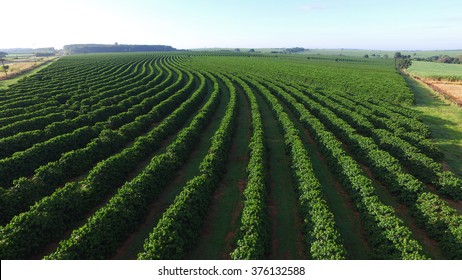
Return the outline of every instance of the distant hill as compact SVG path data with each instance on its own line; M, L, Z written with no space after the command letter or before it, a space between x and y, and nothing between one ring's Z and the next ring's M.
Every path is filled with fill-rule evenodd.
M177 49L170 46L164 45L130 45L116 44L112 45L98 44L73 44L71 45L65 45L63 48L64 52L68 54L98 53L117 52L144 52L167 51L174 51Z

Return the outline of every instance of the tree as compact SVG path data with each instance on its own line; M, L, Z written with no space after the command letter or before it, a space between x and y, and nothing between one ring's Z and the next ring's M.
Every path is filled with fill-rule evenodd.
M255 52L255 50L254 49L250 49L249 52Z
M5 73L6 78L8 74L8 72L9 66L4 64L5 59L3 58L8 54L5 52L0 52L0 58L2 65L2 69Z
M237 48L233 50L236 52L240 52L240 50L241 49Z
M366 54L365 53L364 58L369 58L369 56L370 55Z
M410 59L408 58L402 58L404 59L399 59L397 65L398 68L401 69L406 69L410 67L412 63Z
M396 69L397 68L400 69L406 69L411 66L412 63L410 57L412 56L408 55L403 55L399 52L396 52L394 56Z
M4 59L1 59L2 65L2 69L5 73L6 78L8 75L8 73L9 65L4 65Z

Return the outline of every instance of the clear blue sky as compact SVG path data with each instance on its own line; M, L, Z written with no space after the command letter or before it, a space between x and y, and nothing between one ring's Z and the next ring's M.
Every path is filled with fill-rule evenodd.
M227 47L256 48L281 47L384 49L403 50L462 49L462 0L392 0L388 1L292 0L279 1L263 0L250 1L236 0L126 0L2 0L0 7L1 21L0 48L21 47L51 47L60 48L66 44L81 43L164 44L179 48Z

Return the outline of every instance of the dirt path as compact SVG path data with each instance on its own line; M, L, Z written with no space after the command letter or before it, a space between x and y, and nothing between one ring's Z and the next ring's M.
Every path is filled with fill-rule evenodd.
M456 82L428 79L416 76L411 76L416 80L426 85L438 93L443 95L448 98L457 105L462 106L462 82L460 81Z
M54 57L44 58L43 60L39 60L35 62L34 60L23 61L7 60L4 64L9 66L8 74L6 77L4 71L0 71L0 81L5 82L27 74L34 70L42 67L55 60L60 57L52 56Z

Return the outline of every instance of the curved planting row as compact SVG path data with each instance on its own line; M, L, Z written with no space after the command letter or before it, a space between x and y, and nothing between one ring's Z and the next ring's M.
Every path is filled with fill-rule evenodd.
M98 85L92 86L88 88L87 98L82 99L83 95L75 95L75 101L72 97L64 95L65 98L71 98L73 102L74 102L81 106L85 106L84 105L93 107L99 104L110 103L114 103L118 102L117 99L124 98L127 96L127 93L134 92L142 92L147 90L148 88L141 78L145 78L152 79L155 73L153 71L149 71L146 75L144 69L143 72L139 73L133 77L129 78L125 77L118 79L114 81L108 85L104 86ZM70 108L75 104L69 104Z
M60 105L71 96L80 100L86 96L76 90L75 85L80 79L84 79L87 85L88 85L93 78L100 88L105 86L106 82L114 88L120 87L117 81L121 81L125 79L125 84L130 84L139 81L140 75L144 73L137 73L137 75L130 80L126 78L133 74L124 71L124 76L119 76L115 74L111 75L107 73L101 73L97 67L93 70L96 71L89 77L81 77L74 75L66 79L64 84L61 85L57 88L51 89L46 86L52 81L45 83L41 81L40 85L21 94L21 97L34 100L45 97L54 99L60 102L59 105L67 107L69 105L67 104ZM124 65L126 69L131 69L135 65L140 68L139 64L144 61L138 61L140 62ZM23 89L27 86L27 80L19 84L19 87ZM53 72L49 74L55 79L57 73ZM65 75L60 70L59 77L61 78ZM151 61L145 59L144 64L145 64ZM87 64L84 68L85 69L89 68ZM97 95L96 91L92 95L93 96ZM111 80L105 81L103 78ZM64 69L57 69L62 70Z
M400 107L395 106L391 106L391 103L387 106L381 105L377 105L371 102L363 102L362 105L372 110L376 116L384 117L403 126L408 130L413 131L426 138L431 138L431 132L428 126L426 125L418 119L394 112L393 110L388 109L388 107L398 108Z
M403 127L387 118L383 117L378 117L371 111L365 107L362 107L358 101L353 101L345 97L340 94L328 94L327 97L341 104L347 108L360 114L367 118L376 128L380 128L384 129L393 133L397 136L405 140L419 149L423 153L439 162L443 158L443 154L437 149L430 139L427 139L421 135L417 133L409 131Z
M46 258L53 259L95 259L106 258L115 252L118 246L131 231L141 222L150 202L155 199L162 189L175 174L175 170L181 166L192 148L195 139L212 116L220 97L218 87L215 80L215 88L209 100L199 112L188 127L179 132L175 141L167 147L166 152L153 157L147 167L131 181L124 184L108 203L90 217L85 225L73 232L70 238L61 242L58 250ZM169 120L186 119L193 108L205 97L205 83L201 83L201 87L193 94L192 98L185 102L159 125L159 129L168 130L173 123ZM205 77L200 76L203 82Z
M29 175L37 168L51 160L54 160L60 157L62 153L83 147L90 141L98 135L101 129L94 127L85 126L77 129L70 133L60 135L41 143L35 144L32 148L16 153L11 157L0 160L0 185L5 186L11 186L13 179Z
M82 112L80 109L81 112L75 112L69 111L66 115L66 112L62 112L49 115L36 117L12 123L0 129L0 137L5 137L19 133L32 130L45 128L47 125L67 119L75 119L78 115L87 114L92 111L92 110ZM126 84L126 82L122 82L122 84L117 84L116 90L108 90L95 94L85 100L73 100L74 103L79 102L80 106L85 105L89 106L100 103L106 105L104 100L107 99L114 100L107 105L112 105L123 100L144 89L142 86L139 90L133 82ZM62 103L72 96L65 93L61 93L53 96L58 102ZM73 105L64 104L63 108L72 108ZM82 97L83 96L78 94L74 96ZM122 96L116 99L118 95ZM96 106L93 111L98 108Z
M113 105L105 106L92 112L85 113L74 119L58 123L54 123L48 126L43 130L26 133L18 134L10 139L2 139L3 144L8 144L10 143L17 144L5 147L4 155L12 155L17 149L26 148L31 145L40 141L45 141L79 128L83 126L88 125L99 127L100 130L104 128L105 122L108 118L112 127L115 128L114 123L110 117L116 114L121 114L126 118L119 120L118 125L121 125L134 118L133 114L127 114L126 110L133 106L141 102L142 106L151 106L152 101L157 101L166 94L159 94L159 96L155 96L155 90L142 91L137 89L133 89L124 93L126 99ZM5 172L4 176L0 176L3 180L3 184L10 182L11 178L20 174L18 169L18 172L9 174ZM177 82L169 90L170 93L183 83L182 74ZM29 164L36 168L45 162ZM50 160L49 154L43 153L44 160ZM138 110L133 112L140 114L143 111ZM20 158L16 153L12 158ZM146 101L147 97L151 102ZM34 150L35 146L30 149Z
M374 175L388 186L392 192L398 195L402 201L412 207L413 213L431 236L439 240L445 250L445 253L451 258L460 258L462 250L462 217L444 201L436 195L426 192L422 183L403 170L399 162L389 154L379 149L372 139L361 136L344 121L340 119L325 107L317 105L302 94L291 88L290 91L321 119L340 139L342 139L351 146L354 153L370 167ZM435 208L427 207L433 203L437 205Z
M89 78L88 73L84 76L74 74L69 77L64 77L66 76L61 69L57 69L49 74L49 78L43 78L48 76L42 72L46 70L50 70L49 66L37 74L11 87L10 91L12 95L10 99L4 101L5 104L0 107L4 109L3 107L10 108L17 106L26 100L33 104L37 101L52 97L58 93L75 92L76 84L80 79L85 81L87 84L91 80L97 81L100 85L104 85L104 79L110 79L109 84L120 77L110 75L100 76L105 73L99 73L97 65L91 69L86 65L82 68L89 72L93 72ZM59 87L53 88L48 87L58 77L64 81ZM142 62L140 62L123 65L126 69L133 69L134 65ZM38 80L36 84L30 84L30 81ZM19 92L16 98L14 92ZM22 105L27 107L26 103ZM106 77L102 80L100 79Z
M58 60L46 68L36 74L25 79L17 84L11 86L9 90L12 94L16 93L19 96L43 94L42 88L51 91L58 89L62 89L67 90L68 87L73 90L78 89L79 85L100 84L109 84L111 81L130 74L138 64L144 61L146 57L128 60L120 58L112 58L106 61L102 56L97 60L87 56L81 56L77 57L66 57Z
M55 122L64 121L62 120L72 119L78 116L78 114L72 111L62 111L57 113L51 113L45 116L40 116L36 117L26 120L19 121L8 125L6 125L0 128L0 138L4 138L22 132L32 130L42 129L49 124Z
M59 59L40 71L35 75L27 77L23 80L10 86L8 90L12 95L12 97L22 95L41 93L39 91L35 91L39 87L44 87L47 89L52 89L65 83L73 78L84 74L93 72L99 66L106 72L108 64L107 62L102 62L98 65L96 64L85 62L81 59L75 59L68 57L64 59ZM118 61L113 60L111 65L129 67L126 63L122 64ZM53 79L47 79L46 85L43 85L42 81L43 77L48 75L49 73ZM55 73L62 73L62 75L55 77Z
M376 257L387 259L421 259L426 258L419 243L413 239L411 232L396 215L393 208L385 205L380 201L375 193L374 187L371 181L363 173L361 168L357 162L348 155L342 147L342 143L338 141L332 133L328 131L324 125L315 117L305 107L283 89L273 85L274 91L299 118L301 122L310 132L326 157L333 172L339 179L342 184L349 192L364 220L366 228L371 237L370 241L376 253Z
M111 115L125 111L127 107L132 106L143 99L135 96L128 101L116 105L104 107L93 114L86 114L79 117L72 121L64 122L59 126L54 126L54 132L58 135L44 142L35 144L30 148L22 152L18 152L7 158L0 160L0 176L2 185L7 185L11 184L12 180L22 176L27 176L36 168L47 162L58 159L62 153L79 147L71 145L63 145L59 146L63 141L65 135L72 135L74 132L63 134L67 131L71 131L75 129L80 129L84 125L93 125L98 132L102 130L104 126L97 124L103 122ZM88 138L82 138L81 141L85 141L81 144L87 144L93 137ZM52 150L55 149L52 153L42 148L45 146ZM27 160L27 155L31 155L34 160ZM18 165L19 161L27 164ZM47 135L47 129L43 132Z
M59 106L58 102L54 100L46 100L48 101L43 101L43 103L37 103L33 105L28 107L24 107L7 109L0 111L0 118L8 118L13 117L17 115L25 114L38 110L51 107Z
M37 169L35 175L30 179L23 178L16 183L14 187L0 195L0 200L5 202L0 209L2 214L2 224L10 219L14 215L19 213L38 199L48 194L58 186L65 183L68 180L81 174L90 168L99 161L110 155L121 148L124 144L145 132L152 126L152 123L160 120L169 113L179 104L188 97L188 93L192 90L195 82L194 78L190 76L187 85L181 90L172 95L172 94L179 84L179 80L174 84L163 91L149 98L145 99L138 105L123 113L125 117L123 120L118 122L121 126L116 134L110 130L103 130L100 136L91 141L85 148L72 151L62 155L58 161L50 163Z
M266 150L263 126L258 104L253 92L245 82L235 76L234 79L244 91L250 103L251 110L252 134L249 146L250 150L250 158L247 168L248 178L244 193L245 200L240 225L239 234L240 238L236 242L236 247L231 254L232 259L262 259L267 255L269 246L268 217L268 212L266 203L267 199L267 187L265 182L266 174Z
M308 231L307 233L308 251L312 259L345 259L345 250L341 242L340 236L335 226L334 217L321 193L321 186L315 174L307 152L298 134L299 133L279 102L263 85L256 81L252 81L264 98L268 103L279 122L284 132L284 138L286 146L290 153L292 165L291 168L298 185L300 205Z
M306 256L311 259L343 259L347 256L346 247L356 250L364 244L371 258L388 259L426 259L427 255L457 259L462 258L462 218L455 202L432 193L438 191L454 200L462 199L462 180L452 173L443 171L440 161L442 156L430 139L430 130L421 121L420 115L412 110L392 105L385 100L408 98L390 90L407 90L402 84L394 84L385 90L382 83L373 84L379 72L367 75L366 71L381 69L388 71L387 82L399 83L396 72L380 61L367 66L358 61L355 70L346 68L332 74L332 66L347 65L346 61L299 61L294 56L262 57L239 55L219 57L207 55L163 54L93 55L65 57L0 93L0 223L0 259L18 259L42 257L61 240L56 250L44 258L51 259L108 259L135 233L136 238L148 211L163 207L164 196L177 191L177 183L165 189L176 178L181 178L177 171L184 166L188 174L191 163L185 164L208 124L218 125L206 156L200 159L199 173L185 184L173 202L165 211L145 242L143 251L138 254L138 259L178 259L186 257L196 244L205 220L215 222L231 206L234 214L221 221L229 235L237 233L236 238L223 242L227 255L234 259L262 259L273 256L272 248L277 252L298 243L299 233L291 233L292 242L278 244L277 222L268 221L269 216L280 219L283 215L277 211L268 212L267 181L268 177L264 124L278 123L280 129L270 144L272 148L283 145L286 150L283 161L290 165L293 182L298 200L289 200L295 215L300 210ZM236 122L238 114L247 114L252 126L248 150L247 183L241 188L244 177L228 173L225 180L240 179L232 199L238 199L243 191L242 206L235 200L229 203L213 193L227 167L242 172L246 156L227 162ZM392 199L387 191L376 192L375 178L402 202L399 214L411 225L412 230L379 198ZM335 180L320 180L328 184L341 183L348 197L335 186L322 186L312 165L322 172L327 166L335 176ZM341 237L329 206L335 211L347 210L346 216L360 214L341 224ZM238 103L237 92L242 92L250 105L250 110ZM347 240L350 223L357 221L353 241ZM435 239L438 246L426 246L424 250L414 236L426 243ZM309 135L308 141L301 137L297 120ZM219 206L212 214L207 211L212 200ZM222 118L213 120L218 104ZM229 93L231 99L226 104L220 97ZM240 135L246 135L245 127L237 125ZM319 150L321 154L308 154L307 149ZM414 220L424 231L414 228ZM203 250L194 254L205 255L209 254Z
M57 106L46 106L48 107L40 108L37 110L20 114L16 114L12 116L1 118L0 119L0 126L2 127L9 124L19 121L21 121L32 118L42 116L49 115L47 114L59 112L65 107Z
M313 94L308 96L318 102L314 104L322 103L316 107L324 106L338 114L356 130L372 138L379 147L398 159L407 169L411 174L426 183L430 183L434 185L439 189L441 193L449 196L453 199L458 200L462 199L462 180L449 171L443 171L442 165L426 155L420 152L420 150L411 144L390 132L383 129L377 129L365 118L355 112L349 110L321 95ZM397 162L393 159L389 159L390 155L380 154L375 156L382 159L382 161ZM366 149L372 150L376 150L379 148L369 144ZM348 132L344 131L344 135L351 135L356 132L352 130ZM395 175L399 178L401 176Z
M368 102L379 106L384 107L388 110L402 115L406 117L421 121L421 117L420 113L414 110L403 107L399 105L393 105L388 102L378 99L369 99Z
M164 139L183 123L184 119L178 117L168 119L168 130L164 125L158 126L145 135L138 138L132 146L100 162L93 168L85 179L78 183L70 183L59 189L52 195L43 199L34 205L30 210L15 217L6 226L1 229L0 254L3 258L22 258L31 254L55 238L59 237L73 222L80 219L89 209L95 205L109 192L124 182L134 168L147 156L159 147L162 139ZM168 105L173 109L178 108L178 103L172 102ZM163 109L164 113L168 114L169 110ZM37 228L37 222L42 225ZM189 110L194 110L190 106Z
M100 79L95 79L94 82L85 83L85 86L88 87L88 91L96 93L102 92L106 92L112 90L118 89L120 86L133 84L133 86L138 86L143 84L142 82L145 77L151 77L154 73L151 68L145 66L150 65L156 60L154 58L142 59L139 63L133 63L129 66L134 68L132 69L128 68L118 77L111 77L112 75L103 74L103 77L106 77L107 81Z
M223 173L232 138L237 111L238 106L235 88L227 78L220 76L228 88L230 95L230 99L226 109L225 115L221 121L218 129L213 136L211 145L207 154L200 164L199 169L200 173L186 183L181 192L163 214L157 225L146 240L144 244L144 251L138 255L138 259L179 259L183 258L186 252L193 248L199 236L201 227L205 216L209 207L213 192L219 181ZM183 138L186 140L187 133ZM177 150L172 147L172 151Z
M29 148L36 143L45 141L60 134L69 132L79 127L74 124L78 123L92 125L89 121L88 114L90 112L85 112L84 116L77 117L72 121L64 121L60 123L49 124L42 130L21 132L14 135L0 140L0 157L6 157L11 155L15 152ZM119 104L122 100L119 98L117 102L113 101L102 108L95 108L94 113L98 115L104 112L104 107L108 107L124 104ZM141 96L137 99L133 99L133 95L136 91L128 91L122 98L129 100L140 101L148 95ZM29 119L27 125L28 130L32 129L30 125L31 119ZM79 109L77 108L73 110Z
M436 195L428 192L423 192L418 194L415 203L412 207L413 213L417 218L418 222L424 227L431 236L439 241L446 256L451 259L462 260L462 216L456 210L451 207L444 201Z

